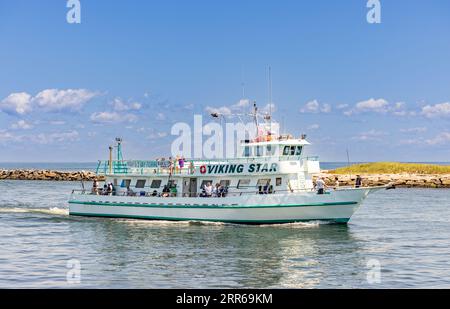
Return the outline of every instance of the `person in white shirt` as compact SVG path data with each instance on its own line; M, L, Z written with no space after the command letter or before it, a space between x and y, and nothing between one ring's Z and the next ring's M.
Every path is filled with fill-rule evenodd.
M208 182L205 186L205 192L207 197L211 197L213 192L213 188L210 182Z
M324 189L327 187L325 183L322 178L319 177L316 182L316 189L318 194L324 194Z

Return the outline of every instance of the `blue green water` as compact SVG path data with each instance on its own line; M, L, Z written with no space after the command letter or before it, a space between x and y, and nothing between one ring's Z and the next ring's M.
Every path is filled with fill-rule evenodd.
M340 288L349 287L362 288L450 287L450 190L414 189L402 189L378 192L370 196L348 225L332 225L319 222L268 226L247 226L190 222L183 223L72 217L67 214L67 199L70 192L79 183L27 181L0 181L0 288L228 288ZM75 264L67 263L73 259L81 266L74 282L66 279ZM380 275L379 280L366 280L373 277L374 272ZM373 267L379 263L380 271Z

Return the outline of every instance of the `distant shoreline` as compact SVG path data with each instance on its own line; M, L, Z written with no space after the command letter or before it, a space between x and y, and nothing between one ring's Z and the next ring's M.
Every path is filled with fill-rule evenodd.
M373 174L359 173L363 180L363 186L376 186L389 184L393 184L397 187L408 188L450 188L450 173L446 174L431 174L409 173L377 173ZM100 181L104 181L104 176L97 176L93 171L67 171L45 170L33 170L15 169L13 170L0 170L0 180L17 180L40 181L93 181L96 177ZM348 174L338 174L331 171L324 170L320 174L315 176L315 178L320 176L324 179L328 186L333 187L336 182L335 178L337 177L341 186L350 186L354 185L356 177L356 173Z

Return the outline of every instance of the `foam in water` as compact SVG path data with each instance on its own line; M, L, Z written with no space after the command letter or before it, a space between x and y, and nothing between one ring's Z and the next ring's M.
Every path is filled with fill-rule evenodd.
M48 209L42 208L18 208L14 207L16 208L0 208L0 213L38 213L50 215L59 215L64 216L69 215L69 210L67 209L63 209L55 207L53 208Z

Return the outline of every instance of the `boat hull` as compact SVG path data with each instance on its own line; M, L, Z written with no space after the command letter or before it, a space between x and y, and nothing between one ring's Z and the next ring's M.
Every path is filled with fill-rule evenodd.
M69 211L71 215L82 216L143 219L152 220L187 221L206 221L251 224L269 224L311 221L330 221L338 223L347 223L369 193L375 190L370 188L359 189L339 190L320 195L310 192L280 195L275 194L269 195L259 195L219 198L185 198L179 197L171 198L149 197L103 196L84 194L72 194L69 204Z

